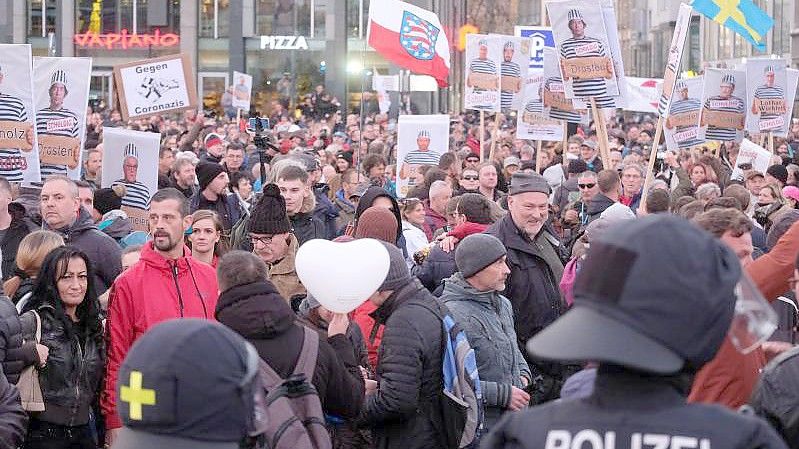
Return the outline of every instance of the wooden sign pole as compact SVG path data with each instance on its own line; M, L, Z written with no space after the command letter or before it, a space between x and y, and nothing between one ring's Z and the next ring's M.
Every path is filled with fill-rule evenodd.
M500 118L500 112L496 112L495 117L494 128L492 132L491 143L490 150L489 161L493 163L494 162L495 150L497 143L498 134Z
M775 153L774 142L774 138L773 131L769 131L768 134L768 141L769 149L772 155L776 154Z
M480 129L479 144L480 148L479 155L480 163L484 162L484 149L485 127L485 111L480 110Z
M543 145L541 140L537 140L536 159L536 171L539 175L543 172L542 161L542 155Z
M598 142L600 149L600 156L604 167L610 167L610 162L608 144L608 135L603 114L598 108L594 97L590 97L591 108L594 119Z
M653 140L648 162L648 166L644 183L642 189L641 199L639 204L639 208L644 207L648 193L649 187L654 179L654 167L657 156L657 152L663 129L663 117L661 116L657 120L655 136Z

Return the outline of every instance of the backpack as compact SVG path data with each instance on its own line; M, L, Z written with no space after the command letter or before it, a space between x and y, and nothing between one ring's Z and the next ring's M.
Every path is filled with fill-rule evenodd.
M326 427L321 404L316 389L311 382L316 364L319 346L319 337L317 333L303 326L304 339L300 355L292 375L284 379L279 375L264 361L260 359L259 376L266 393L264 408L264 413L259 415L257 424L259 447L274 449L332 449L332 443Z
M444 447L454 449L477 447L484 424L483 401L475 354L461 326L456 322L448 308L436 299L434 307L423 306L435 314L442 324L442 370L443 386L439 400L441 413L438 432L444 440Z

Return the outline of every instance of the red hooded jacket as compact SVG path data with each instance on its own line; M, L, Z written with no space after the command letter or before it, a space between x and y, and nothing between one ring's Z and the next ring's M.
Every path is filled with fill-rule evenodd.
M115 389L119 367L133 343L151 327L163 321L176 318L205 318L213 321L218 295L218 289L215 269L190 257L190 250L184 247L184 256L175 260L169 260L154 250L152 241L142 248L140 261L117 278L111 288L107 326L107 369L105 386L101 399L101 408L106 420L106 428L115 429L122 425L116 410L116 394Z

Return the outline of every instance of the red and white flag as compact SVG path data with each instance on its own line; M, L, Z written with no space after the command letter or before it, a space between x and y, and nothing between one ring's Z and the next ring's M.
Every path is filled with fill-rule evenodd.
M446 87L450 64L449 42L438 17L435 13L411 4L396 0L373 0L370 5L369 15L368 44L388 60L415 73L429 75L437 80L439 87Z

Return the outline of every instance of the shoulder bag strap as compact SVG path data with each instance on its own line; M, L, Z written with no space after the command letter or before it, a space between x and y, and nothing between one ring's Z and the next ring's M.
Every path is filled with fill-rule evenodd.
M304 332L304 339L302 348L296 367L295 365L294 374L304 373L308 382L312 381L318 355L319 345L319 336L317 332L302 325Z

